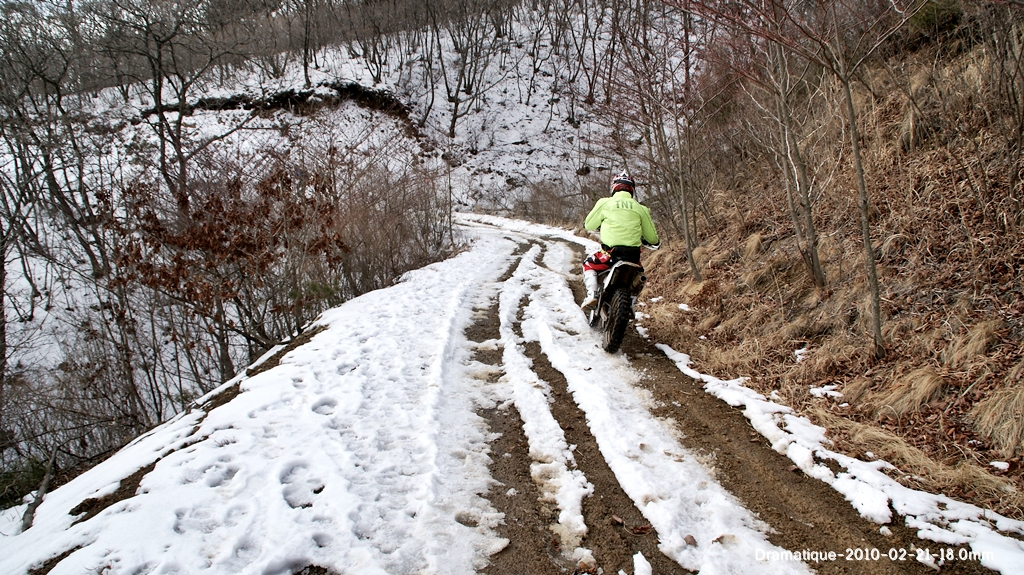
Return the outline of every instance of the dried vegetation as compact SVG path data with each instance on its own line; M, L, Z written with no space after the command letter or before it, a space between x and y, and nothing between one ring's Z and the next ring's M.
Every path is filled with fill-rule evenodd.
M711 222L696 254L703 282L692 282L682 241L645 257L650 279L645 296L664 298L647 304L651 336L689 354L700 371L726 377L751 376L750 385L765 394L776 391L783 400L828 429L837 447L856 456L885 458L899 468L898 479L912 486L939 491L1019 518L1024 517L1024 293L1024 220L1021 209L1021 163L1010 126L1019 110L1008 109L1007 89L1024 87L1022 76L996 69L1014 62L993 52L991 38L976 38L981 21L967 24L969 36L949 35L945 44L929 42L866 67L857 94L873 212L871 226L881 286L882 316L888 355L877 360L871 352L869 294L853 196L853 169L840 148L813 150L820 158L831 153L836 172L815 206L816 224L823 233L819 247L828 284L817 290L800 258L791 224L778 218L786 197L780 177L771 177L768 161L752 157L742 168L748 174L712 196L713 211L734 215ZM808 389L838 383L842 398L814 398ZM834 122L818 127L842 142L842 125ZM810 351L799 361L794 352L804 347ZM995 460L1010 464L1006 470L990 465Z

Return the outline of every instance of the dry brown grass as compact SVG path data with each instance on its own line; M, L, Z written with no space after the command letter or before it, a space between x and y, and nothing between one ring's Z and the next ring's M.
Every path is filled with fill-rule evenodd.
M981 322L972 327L965 335L955 338L951 344L944 350L941 357L945 364L952 368L961 367L967 363L985 354L998 339L999 331L1005 326L1001 320L990 320Z
M974 406L971 413L975 419L975 428L981 435L994 443L1004 458L1009 458L1019 453L1024 453L1024 386L1018 383L998 390Z
M863 365L865 357L863 348L842 337L829 337L822 342L820 346L814 347L808 356L791 370L794 376L802 381L818 383L832 379L845 379L852 367ZM869 378L860 378L866 381L871 382ZM855 402L856 398L847 401ZM847 397L845 389L843 397Z
M779 400L821 420L818 421L847 440L839 443L855 456L869 450L915 477L901 480L917 488L946 492L1019 518L1023 508L1015 476L1003 476L984 467L994 454L966 444L971 425L958 423L971 398L990 397L971 413L977 434L1011 455L1021 446L1024 393L1010 394L1019 385L992 396L985 385L973 386L999 367L992 356L1005 339L1006 324L993 320L979 320L972 314L978 302L967 294L955 294L938 312L906 314L891 306L886 308L886 335L894 350L888 361L877 363L867 350L867 286L857 274L847 274L826 292L808 287L805 270L784 243L767 246L753 234L736 241L742 255L700 283L668 278L653 267L647 296L663 295L666 301L648 306L652 336L690 355L700 370L722 376L752 376L750 385L762 393L777 391ZM808 387L845 380L843 401L851 403L849 417L820 416L820 401L808 396ZM900 303L917 303L921 287L901 275L893 290ZM835 250L833 263L851 270L862 256ZM684 259L669 246L658 253L662 265L676 265ZM797 364L791 352L808 344L812 352ZM1017 360L1010 373L1024 374L1024 360ZM955 433L941 432L942 421L955 425ZM687 303L693 311L679 311L677 303ZM708 261L717 257L710 250L704 254ZM906 250L891 248L892 254Z
M742 255L745 262L752 262L756 256L761 253L762 245L762 236L758 232L750 235L744 243Z
M698 270L703 270L707 265L711 257L711 252L707 246L699 246L692 251L693 259L697 266Z
M721 317L717 314L712 313L712 314L705 316L696 326L696 332L702 335L709 333L713 329L721 323Z
M779 285L779 277L785 275L785 271L792 266L792 262L785 258L775 258L766 263L766 265L752 270L743 274L741 281L749 288L756 291L767 291L776 289Z
M721 287L717 281L711 280L691 284L691 286L683 290L683 294L688 296L689 304L692 308L700 310L704 312L715 312L721 309L722 304Z
M880 416L891 413L898 417L902 417L908 413L917 411L930 402L941 397L947 385L942 376L932 368L925 366L898 377L891 385L869 396L868 402L872 407L875 414Z
M883 333L889 354L877 360L871 352L869 289L849 151L833 144L845 141L847 128L834 116L835 86L823 82L801 119L817 131L806 151L821 193L814 208L827 287L815 290L801 259L787 214L782 178L759 156L735 168L758 178L733 178L708 201L715 218L700 228L698 254L705 282L691 283L682 250L668 244L651 259L649 287L662 290L670 303L649 322L652 337L692 356L695 365L724 377L747 376L760 391L776 390L784 402L802 412L823 402L807 396L808 387L842 382L845 408L838 431L858 436L849 449L862 452L865 446L921 478L919 487L957 492L1007 507L1002 485L1014 484L1024 493L1024 382L1024 302L1020 295L1024 254L1024 226L1006 209L1012 163L1005 158L1006 142L992 123L1003 108L991 101L996 65L982 50L959 53L955 60L924 49L884 71L865 69L869 89L857 89L871 206L871 233L879 271ZM1001 458L1011 463L1008 471L983 470L988 461ZM811 352L797 363L792 352L806 345ZM680 312L677 303L689 303L693 312ZM1014 516L1024 518L1019 498Z
M1024 508L1024 494L1011 482L988 471L977 460L969 459L952 466L938 462L923 451L910 444L901 437L878 427L857 422L834 414L820 407L809 409L816 422L830 430L830 435L837 438L841 436L840 442L847 451L857 454L868 452L895 465L902 472L896 479L912 487L918 488L925 487L940 491L975 495L983 502L999 510L1013 514L1019 514L1019 510Z
M853 405L857 405L872 389L874 382L871 378L861 376L855 379L851 382L845 385L842 389L843 399Z
M736 373L748 373L759 363L760 353L757 340L751 340L742 343L738 346L725 348L714 346L708 346L701 355L701 365L713 374Z
M1014 366L1014 367L1010 369L1007 379L1008 382L1017 382L1017 384L1020 384L1021 380L1024 379L1024 358Z
M807 337L806 336L810 330L811 318L805 315L801 315L794 318L793 321L787 322L780 326L779 329L774 331L768 335L776 346L785 342L792 342L796 343L804 341Z

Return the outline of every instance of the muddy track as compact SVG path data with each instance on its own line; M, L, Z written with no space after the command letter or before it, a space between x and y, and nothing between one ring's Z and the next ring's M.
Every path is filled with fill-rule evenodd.
M513 404L503 408L481 410L478 414L487 421L490 429L498 437L491 443L492 463L490 467L492 475L497 482L488 496L494 508L506 516L500 534L511 542L501 553L492 557L486 574L502 575L563 573L572 568L558 553L558 539L547 527L553 520L550 511L544 512L539 504L540 492L530 474L529 448L521 417ZM500 339L499 303L495 301L487 309L476 309L477 321L465 331L468 341L478 343ZM502 361L502 347L491 349L485 347L475 351L474 360L500 368ZM529 245L524 243L514 254L516 258L499 282L508 280Z
M617 573L620 569L633 572L633 554L641 551L659 574L688 573L657 550L657 535L622 489L599 451L582 412L573 401L562 374L553 368L536 343L531 341L524 348L539 377L551 386L553 398L552 413L565 433L568 444L577 446L574 452L577 466L594 486L594 495L583 501L583 513L589 530L581 545L590 549L604 573ZM522 421L514 405L501 409L483 410L480 414L488 421L491 431L500 435L492 444L492 474L500 484L493 489L489 498L495 508L506 515L500 533L511 541L506 549L493 557L486 573L493 575L513 575L571 573L578 572L577 567L560 552L559 539L548 527L557 522L557 510L540 502L540 493L530 474L531 459ZM466 332L468 340L480 343L499 338L498 304L484 310L476 310L479 319ZM487 365L500 366L501 350L477 350L475 359ZM518 264L518 258L512 265L506 279ZM518 323L513 329L520 335Z
M887 536L880 532L880 526L862 518L840 494L823 482L800 473L788 458L771 449L769 442L756 432L741 411L705 392L700 383L682 374L670 360L632 330L621 347L635 368L644 373L641 385L652 392L659 405L653 414L675 421L683 436L681 441L685 447L713 458L717 480L748 508L774 529L768 538L772 543L788 550L834 551L842 559L808 564L820 574L865 574L935 573L932 569L916 561L910 550L917 547L939 549L940 545L917 539L914 531L903 526L901 519L888 526L892 534ZM942 566L942 573L993 573L973 561L955 561ZM847 550L879 549L881 560L846 560ZM891 548L898 557L906 549L905 560L891 561L887 558Z
M640 551L658 574L690 573L657 550L658 535L623 490L600 452L596 441L588 427L584 413L575 404L562 374L553 368L537 343L533 342L526 345L527 356L533 361L534 371L551 386L553 398L552 413L564 431L568 444L576 446L575 455L577 466L594 486L594 495L583 500L583 515L589 530L581 545L592 550L597 563L607 573L615 574L621 569L631 574L633 570L633 555Z
M666 356L630 329L621 350L644 376L639 384L650 391L658 404L653 415L674 421L681 433L683 445L713 462L716 478L743 504L771 527L770 542L789 551L835 552L839 559L807 564L820 574L922 574L935 572L914 559L914 547L939 549L939 545L920 540L899 521L888 527L892 534L882 535L880 527L860 517L854 508L827 484L797 472L789 459L772 450L767 441L754 431L742 412L703 391L701 383L684 376ZM537 343L524 346L538 376L550 385L553 399L552 412L570 444L575 446L576 464L594 486L594 494L582 502L588 532L581 545L591 549L603 574L633 573L632 555L641 551L658 574L688 572L657 550L657 535L621 488L598 449L583 414L568 391L563 375L552 367ZM499 437L492 444L492 474L499 483L488 496L496 510L505 513L505 524L498 530L511 544L494 556L485 572L490 575L539 575L580 572L559 552L558 539L550 530L556 511L539 502L539 492L530 475L530 459L522 422L514 406L480 412ZM498 303L478 311L478 321L465 332L470 341L499 340ZM993 573L973 561L950 561L943 566L942 573ZM880 560L846 560L847 550L879 549ZM500 368L502 350L477 351L477 361ZM571 286L577 301L582 300L583 286L577 281ZM890 549L902 554L905 560L888 560ZM519 262L518 256L505 275L507 280ZM530 246L524 244L519 256Z

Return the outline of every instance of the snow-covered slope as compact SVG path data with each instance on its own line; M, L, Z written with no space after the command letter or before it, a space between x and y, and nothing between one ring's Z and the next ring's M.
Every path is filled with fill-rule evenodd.
M436 74L415 63L438 56L420 53L393 54L377 82L370 71L373 65L340 46L322 49L317 67L309 70L311 87L307 89L300 64L292 60L280 76L271 76L258 68L238 68L226 77L198 81L187 99L190 105L203 100L265 100L284 93L313 91L313 102L328 102L340 99L336 86L352 83L400 100L422 140L418 160L438 169L449 170L451 188L461 207L505 210L529 195L531 186L548 184L571 190L579 188L581 168L621 169L610 157L609 131L590 108L578 104L566 68L565 57L552 42L546 30L550 23L535 21L538 16L525 8L510 25L508 37L488 40L489 55L472 98L466 94L452 136L452 106L448 103L443 80L427 81L426 74ZM342 102L343 113L327 112L297 114L282 108L252 120L228 142L243 154L259 148L274 149L306 145L300 133L290 134L290 126L327 124L341 147L372 131L377 139L403 137L404 127L395 127L383 112L366 109L356 112L351 102ZM106 89L84 104L97 126L118 127L124 140L149 140L152 146L154 136L142 120L153 107L151 96L138 86L126 102L118 90ZM199 109L185 123L185 136L196 142L229 131L249 114L240 110L211 111ZM450 39L441 34L442 52L449 60L456 55ZM392 160L408 166L412 156L403 153ZM311 145L311 151L323 150L327 145ZM135 141L133 147L146 147Z
M560 511L556 530L574 559L587 562L590 552L579 544L587 528L578 512L588 485L549 410L547 384L533 372L522 351L523 339L539 342L565 376L619 482L660 534L662 552L690 569L724 573L758 573L764 566L751 550L779 551L766 540L766 527L735 501L645 406L645 396L631 385L640 377L622 356L604 354L566 284L576 264L574 253L564 243L547 239L543 258L538 244L528 251L507 281L498 283L518 247L543 235L590 244L565 232L516 222L501 228L466 221L463 228L472 248L454 258L408 274L399 285L362 296L324 314L316 324L327 328L283 357L279 365L251 377L242 375L224 386L240 386L241 393L226 404L185 413L130 444L116 455L46 496L29 531L17 535L17 518L24 506L7 511L0 526L0 573L19 574L70 551L49 573L286 573L312 563L342 573L472 573L508 543L494 531L501 518L482 495L490 489L488 434L478 408L513 403L523 418L533 459ZM499 300L502 317L501 340L474 344L463 336L474 309ZM96 505L98 514L72 512L86 500L115 493L120 482L143 468L145 476L123 499ZM477 345L504 348L504 374L496 383L486 383L491 368L471 360ZM522 297L528 298L521 339L510 329ZM806 573L800 562L774 565L774 572ZM684 540L695 533L696 547Z
M637 384L642 377L622 354L607 354L574 301L568 284L578 267L573 244L594 248L594 243L562 230L492 217L462 215L459 228L470 247L456 257L407 274L398 285L364 295L326 313L315 323L316 336L294 349L274 350L195 409L154 429L96 467L46 496L30 529L18 533L23 505L0 514L0 573L19 575L54 558L53 575L152 573L285 574L313 564L340 574L474 573L509 543L498 533L503 517L485 496L497 485L490 471L492 436L479 410L514 406L522 419L531 461L529 471L543 498L558 507L550 527L569 560L594 567L581 505L593 490L551 409L552 390L526 355L525 345L534 342L562 377L617 482L658 534L660 552L681 566L702 573L809 573L800 554L771 545L766 526L721 486L699 457L682 446L672 422L652 416L650 394ZM755 427L810 474L831 482L865 516L881 524L890 521L889 504L928 542L969 545L981 563L1008 575L1024 564L1023 523L939 497L903 489L877 471L884 462L863 463L828 452L820 429L743 387L741 379L726 382L691 370L685 355L663 348L685 373L707 383L706 390L745 410ZM496 306L500 320L499 338L475 343L464 334L480 310ZM500 366L485 365L474 358L477 350L501 350ZM832 458L847 470L834 475L813 458ZM942 558L911 555L905 560L940 565ZM642 555L634 560L638 574L647 567Z

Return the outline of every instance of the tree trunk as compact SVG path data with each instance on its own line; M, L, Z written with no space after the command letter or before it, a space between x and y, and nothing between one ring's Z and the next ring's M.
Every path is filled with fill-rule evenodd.
M305 85L307 89L311 87L311 82L309 74L309 69L311 46L312 8L312 0L305 0L304 9L303 51L303 69Z
M235 369L230 356L229 337L226 327L227 320L223 303L219 298L216 303L218 358L219 366L221 373L221 382L225 382L235 375Z
M877 359L884 358L887 352L881 329L880 292L875 257L871 241L870 226L870 207L859 144L859 131L857 127L856 114L853 102L849 76L842 70L843 74L839 78L844 94L846 112L849 125L849 131L858 192L858 206L861 218L861 228L865 252L867 273L869 282L870 292L871 329L874 342L874 354Z
M776 42L774 46L775 64L768 66L776 76L774 84L780 127L780 138L783 151L783 169L786 180L786 191L787 201L796 236L798 249L816 287L825 288L826 280L817 249L817 236L813 216L813 196L811 192L811 184L806 164L800 151L794 128L794 123L788 101L788 95L791 91L789 62L784 48Z
M41 503L48 490L49 486L54 474L53 469L57 452L57 448L55 446L47 463L45 474L36 495L26 508L22 518L21 532L23 533L29 529L33 524L35 511Z
M796 187L799 211L795 205L791 210L798 236L798 242L800 250L816 287L821 288L825 287L826 280L817 249L817 234L813 219L813 202L810 179L792 127L792 121L787 103L783 101L781 105L783 120L783 135L785 139L784 145L787 159L789 163L793 174Z
M699 282L704 281L693 256L693 250L695 246L695 233L691 234L689 204L684 178L684 172L685 166L682 147L683 144L679 122L679 113L676 103L680 100L673 74L671 86L673 105L672 109L676 144L677 176L679 191L679 197L682 204L683 232L685 244L685 251L694 281ZM688 125L688 134L692 133ZM684 88L689 89L688 83ZM696 229L694 221L694 230Z
M5 402L6 398L7 352L8 354L7 342L6 293L6 281L7 277L6 270L7 239L2 237L3 243L0 247L0 253L3 257L0 260L0 419L4 419L6 408Z

